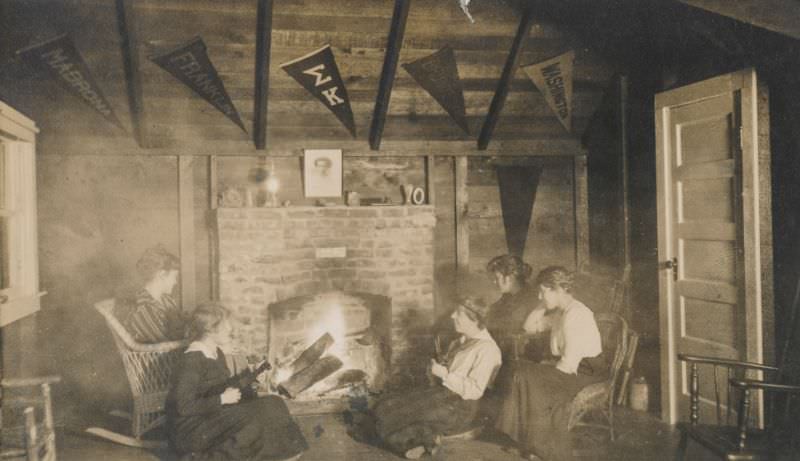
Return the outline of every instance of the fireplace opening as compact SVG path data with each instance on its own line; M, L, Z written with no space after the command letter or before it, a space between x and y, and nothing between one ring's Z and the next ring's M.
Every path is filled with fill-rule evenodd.
M382 390L388 377L391 352L391 297L359 292L330 291L318 294L298 296L270 304L268 308L268 356L274 367L271 380L284 395L297 402L310 402L341 399L346 396L351 396L356 389L374 393Z

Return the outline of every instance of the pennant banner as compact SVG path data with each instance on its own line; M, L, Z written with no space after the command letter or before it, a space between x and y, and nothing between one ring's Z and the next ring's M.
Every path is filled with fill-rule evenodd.
M502 215L505 229L508 253L522 257L524 252L537 189L542 168L535 166L505 166L497 165L496 170L500 195Z
M201 37L196 37L187 43L171 51L148 58L186 85L225 115L245 132L247 132L234 105L224 87L223 83L219 77L217 72L207 55L206 47Z
M539 63L524 66L523 69L536 86L543 94L547 102L567 131L571 131L571 117L572 111L571 107L573 92L573 75L574 51L570 51L556 57Z
M90 73L87 66L73 43L67 35L62 35L46 42L17 51L17 55L30 65L47 73L69 92L75 95L106 118L110 122L124 131L126 131Z
M426 90L445 110L468 135L469 129L466 117L462 83L459 77L454 52L451 47L446 47L428 56L402 66L422 88Z
M354 137L356 136L355 124L347 92L335 61L330 45L326 45L318 50L299 58L281 65L282 69L319 100L339 119Z

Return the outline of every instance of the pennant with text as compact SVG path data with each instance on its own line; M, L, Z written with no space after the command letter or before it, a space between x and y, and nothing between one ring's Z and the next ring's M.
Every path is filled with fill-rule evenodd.
M355 138L356 134L354 119L347 92L335 61L330 45L325 46L304 56L281 65L282 69L319 100L339 119Z
M466 117L462 83L459 77L453 48L446 47L426 57L421 58L413 62L401 65L422 88L426 90L445 110L455 121L462 130L469 134L469 129Z
M30 65L45 72L68 91L76 96L102 115L110 122L124 131L126 131L120 122L89 71L87 66L70 38L65 34L48 41L17 51L17 55Z
M573 86L573 67L575 55L572 50L556 57L542 62L521 67L544 96L547 102L567 131L571 131L571 125Z
M247 131L218 74L207 54L205 45L201 37L196 37L185 44L173 50L149 57L149 59L178 79L207 101L231 120L245 132Z

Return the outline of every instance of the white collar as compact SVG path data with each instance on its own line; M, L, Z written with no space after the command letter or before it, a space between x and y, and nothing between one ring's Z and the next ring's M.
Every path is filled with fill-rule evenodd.
M213 347L202 341L193 341L187 348L184 353L195 352L195 351L200 352L207 358L213 360L217 360L217 348Z

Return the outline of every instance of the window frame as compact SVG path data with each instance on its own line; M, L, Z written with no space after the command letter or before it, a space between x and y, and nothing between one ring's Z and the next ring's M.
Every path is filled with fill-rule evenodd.
M40 298L45 293L39 292L36 183L35 148L35 137L39 130L32 121L0 101L0 153L3 157L5 167L0 178L4 203L0 203L0 216L9 217L8 234L8 287L0 288L0 326L4 326L14 321L34 313L40 309Z

